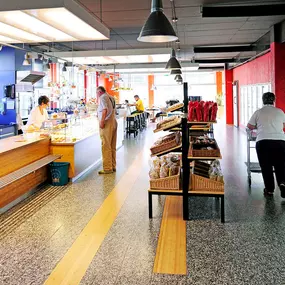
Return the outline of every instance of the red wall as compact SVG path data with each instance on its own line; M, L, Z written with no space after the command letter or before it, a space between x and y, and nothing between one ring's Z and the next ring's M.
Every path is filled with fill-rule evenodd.
M226 123L228 124L232 124L234 123L233 114L233 84L232 86L233 80L233 70L225 70L225 80L226 104Z
M272 89L276 96L276 107L281 108L284 112L285 110L285 44L276 43L272 43L271 45L272 59L273 64L272 68L275 75L273 79L272 80Z
M239 86L244 85L249 85L261 83L265 83L272 82L272 80L274 76L272 68L272 56L271 52L268 52L268 53L250 62L233 69L233 80L235 81L239 81Z
M271 51L266 54L255 59L245 64L233 69L233 81L238 81L239 91L239 103L240 101L240 87L245 85L249 85L265 83L273 83L274 79L273 58L273 54ZM227 90L233 87L227 84L226 89L226 96L229 94L230 98L226 99L226 115L226 120L227 124L233 124L233 108L232 91L227 91ZM240 109L239 114L240 116Z

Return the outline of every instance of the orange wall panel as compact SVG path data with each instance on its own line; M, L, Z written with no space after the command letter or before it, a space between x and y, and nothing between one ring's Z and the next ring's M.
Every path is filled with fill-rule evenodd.
M115 97L117 103L119 102L120 96L120 92L118 91L111 90L113 85L113 80L111 81L109 81L109 78L106 78L105 74L101 74L98 81L99 85L105 87L106 90L108 94Z
M223 76L221 71L217 72L216 73L216 81L217 95L222 95L222 76Z
M153 85L154 85L154 75L148 75L148 87L149 101L149 105L151 108L154 104L154 92L155 91L151 90Z

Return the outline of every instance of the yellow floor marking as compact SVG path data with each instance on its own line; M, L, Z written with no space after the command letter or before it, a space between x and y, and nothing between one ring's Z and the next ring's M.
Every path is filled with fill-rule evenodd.
M157 249L153 272L163 274L176 274L185 275L187 274L186 255L186 223L183 219L182 206L183 202L182 197L168 196L165 201L164 211L160 230L160 234Z
M143 150L135 160L131 166L100 207L68 251L62 259L57 265L49 277L44 284L47 285L54 285L61 284L76 285L80 283L94 257L110 229L127 197L140 174L139 167L143 158Z

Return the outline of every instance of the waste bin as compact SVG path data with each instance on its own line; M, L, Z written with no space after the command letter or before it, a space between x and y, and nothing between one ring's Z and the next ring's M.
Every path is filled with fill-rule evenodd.
M63 186L67 184L68 184L69 178L68 180L68 175L69 163L67 162L53 162L52 164L51 162L49 166L50 170L50 180L51 185L56 186Z

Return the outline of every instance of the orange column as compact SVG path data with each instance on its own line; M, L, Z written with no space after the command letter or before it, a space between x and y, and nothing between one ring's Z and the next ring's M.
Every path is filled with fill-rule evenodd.
M223 72L220 71L216 72L216 81L217 95L220 96L222 95L222 73Z
M152 107L154 104L154 90L152 90L152 88L154 84L154 75L148 75L148 86L149 102L149 107Z
M113 79L112 81L109 81L109 78L106 78L105 74L101 74L99 78L99 86L101 86L105 87L106 90L109 95L114 96L117 103L119 102L120 95L119 91L112 90L112 88L114 83ZM117 84L116 87L118 87Z

